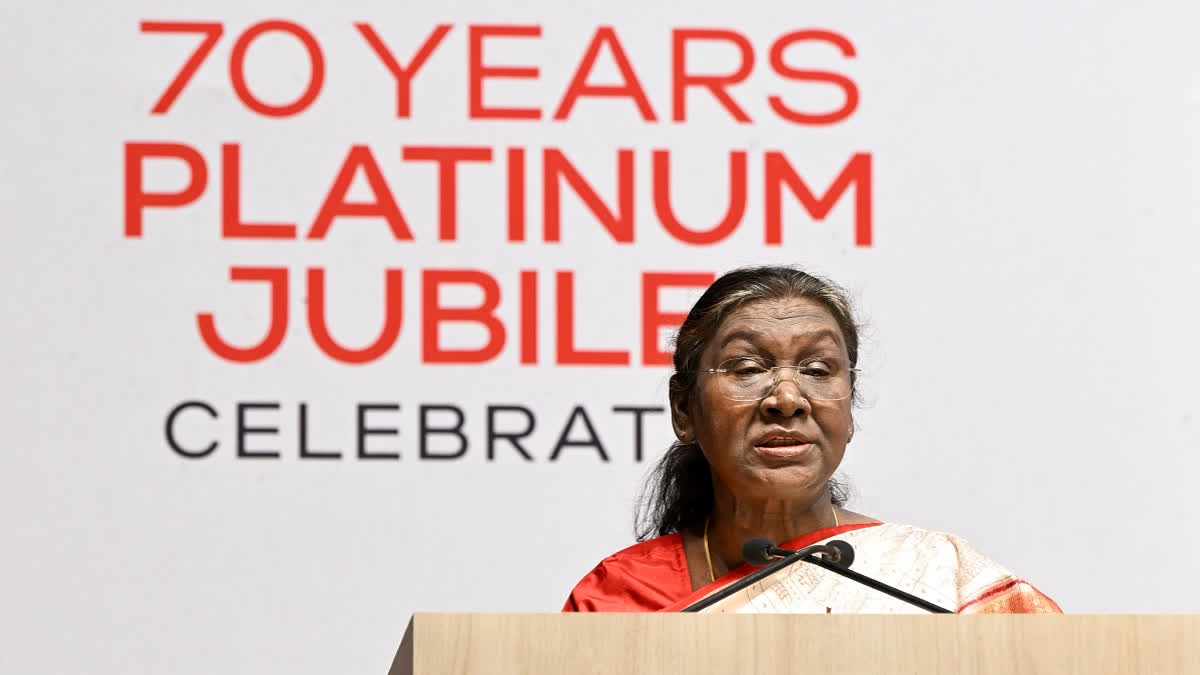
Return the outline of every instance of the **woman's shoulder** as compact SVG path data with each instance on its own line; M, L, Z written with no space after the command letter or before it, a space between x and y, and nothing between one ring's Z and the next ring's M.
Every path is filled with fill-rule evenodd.
M1010 573L1001 564L987 557L963 537L945 531L928 529L905 523L883 522L874 527L863 529L855 536L859 541L850 541L865 549L868 554L884 558L907 557L914 554L933 562L939 561L950 562L968 577L984 569L991 569L999 573Z
M634 544L601 560L573 589L564 606L563 611L657 611L692 591L681 535L674 533Z
M654 567L674 567L679 563L683 562L683 552L682 537L680 533L670 534L639 542L608 556L601 561L593 571L620 568L630 565L644 565ZM687 563L683 563L685 570Z
M983 553L964 538L955 534L898 523L886 523L862 532L863 541L859 547L867 560L872 557L901 563L908 568L919 567L931 575L940 569L943 575L953 578L959 597L958 611L975 613L1014 612L1060 613L1058 605L1023 578Z
M929 529L910 524L873 519L869 519L874 526L868 529L863 529L862 534L870 537L892 541L898 544L957 548L961 546L965 549L975 550L963 537L946 531Z

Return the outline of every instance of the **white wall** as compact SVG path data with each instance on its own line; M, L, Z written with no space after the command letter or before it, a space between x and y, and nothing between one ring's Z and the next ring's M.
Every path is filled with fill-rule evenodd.
M1200 594L1188 581L1200 552L1191 531L1197 440L1196 193L1200 149L1194 8L1174 3L837 4L729 3L343 3L341 7L254 2L75 3L74 8L33 5L0 9L5 124L0 125L5 221L0 251L4 337L0 524L0 670L7 672L383 672L412 610L556 611L574 582L602 557L631 542L631 502L649 462L634 461L632 421L612 406L664 404L666 368L640 366L642 272L716 272L753 262L799 263L848 285L869 324L863 362L868 401L844 468L857 490L856 511L961 534L1076 612L1197 612ZM539 79L487 85L488 104L540 105L549 118L597 26L613 25L660 121L644 122L631 102L581 99L567 121L468 119L468 25L541 25L541 39L488 41L487 62L540 66ZM240 143L243 218L311 223L351 145L371 147L415 239L396 242L380 219L337 219L324 241L222 239L220 143ZM235 41L251 24L278 16L315 34L325 59L325 83L312 107L276 120L249 111L231 91L228 62ZM423 363L421 271L452 268L481 270L497 279L508 340L498 357L476 366ZM753 75L730 91L755 121L739 125L703 91L689 94L687 122L671 122L671 30L700 27L739 31L755 46ZM783 246L763 245L764 151L779 151L820 192L855 152L872 155L872 245L856 247L850 194L818 223L785 191ZM188 144L208 165L208 189L186 207L145 210L143 236L125 236L123 145L140 140ZM616 147L635 154L635 242L619 245L564 186L562 242L541 241L541 148L561 148L609 204L614 203ZM855 45L854 59L818 43L787 52L790 64L848 75L862 96L851 117L833 125L794 125L769 113L768 94L812 111L839 107L837 87L784 80L770 70L769 45L793 28L832 29ZM712 224L727 204L726 154L745 149L749 159L747 214L733 236L712 246L683 245L664 232L653 209L650 151L671 149L674 205L685 222ZM384 268L404 269L403 322L396 346L367 365L340 364L316 349L305 325L304 268L326 269L330 331L344 345L366 345L380 332ZM242 346L260 339L267 324L265 285L229 282L231 266L289 268L291 322L281 348L263 361L244 365L217 358L197 334L196 314L213 311L220 334ZM401 159L401 146L468 145L493 148L496 162L459 168L458 241L439 243L433 166ZM250 47L244 72L255 94L274 103L292 100L308 81L306 55L295 40L269 33ZM404 62L438 22L454 25L414 81L412 118L396 119L393 81L351 23L369 21ZM578 346L631 350L631 366L556 366L554 272L575 272ZM225 33L166 115L149 112L199 37L139 32L145 20L222 22ZM470 449L461 461L418 461L418 405L447 403L463 408ZM522 404L537 414L528 463L505 445L495 462L484 455L486 405ZM507 242L503 153L527 149L527 242ZM281 459L237 459L233 448L237 402L279 402L281 410L252 412L250 425L280 427L278 436L254 436L254 448L283 448ZM519 271L539 273L538 363L519 364ZM196 398L218 409L217 422L194 410L180 417L180 438L222 444L209 458L188 460L168 448L163 425L172 406ZM372 449L399 449L400 461L354 458L357 404L397 403L401 410L370 413L370 425L399 427L399 436L372 438ZM612 461L577 446L547 460L574 405L584 405ZM167 192L188 182L182 163L147 163L146 187ZM343 460L300 459L296 417L306 402L312 447L343 449ZM647 461L658 456L671 438L665 415L646 416ZM733 69L732 49L695 49L696 69ZM477 347L486 337L477 325L446 329L446 346ZM682 311L699 290L663 292L666 308ZM461 288L442 301L470 306L482 294ZM617 81L605 50L594 81Z

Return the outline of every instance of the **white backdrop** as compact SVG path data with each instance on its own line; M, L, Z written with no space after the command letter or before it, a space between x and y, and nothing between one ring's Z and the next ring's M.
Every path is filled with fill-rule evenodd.
M642 475L671 439L665 414L644 415L644 462L636 461L633 417L614 406L664 406L667 368L642 365L643 273L718 273L745 263L798 263L851 288L868 323L864 355L866 405L844 467L856 490L855 511L962 535L1075 612L1197 612L1194 485L1197 471L1197 225L1200 140L1195 7L1186 3L767 3L342 2L338 10L312 3L206 1L6 5L0 12L3 102L2 383L0 670L7 672L383 672L413 610L556 611L576 580L604 556L631 543L631 505ZM290 20L315 37L325 76L310 107L277 119L250 110L231 86L230 54L247 29L267 19ZM429 363L424 272L474 269L495 279L505 346L483 363ZM687 89L686 121L672 121L672 31L696 28L737 32L754 50L750 76L727 90L752 121L740 124L704 87ZM204 159L205 190L177 207L143 209L141 235L128 232L126 145L150 142L189 145ZM819 197L856 152L870 155L870 244L856 238L854 187L819 221L784 187L781 245L765 244L765 153L780 153ZM542 149L560 149L608 207L617 210L617 150L632 151L632 241L618 243L563 180L561 241L543 237ZM306 237L352 145L368 146L412 236L398 240L382 218L336 217L324 239ZM565 120L551 119L597 28L611 25L657 121L647 121L632 98L579 97ZM248 42L241 68L252 98L277 106L296 100L310 81L309 56L293 36L272 30ZM305 269L325 270L328 331L338 344L359 349L381 334L385 269L404 270L398 340L369 364L344 364L319 350L308 329ZM728 153L746 152L746 213L732 236L707 246L682 243L661 226L654 206L651 151L670 150L672 208L692 230L711 229L729 204ZM264 338L270 318L265 283L229 281L233 266L287 269L289 322L281 346L252 364L220 359L199 335L196 314L211 312L222 339L244 348ZM789 46L786 64L848 77L860 96L849 116L830 124L791 123L771 111L769 95L795 110L830 113L846 103L840 86L783 78L771 67L771 44L799 28L832 31L854 45L849 58L827 40ZM469 26L540 26L540 37L486 37L483 64L538 67L537 78L489 80L482 88L485 106L540 108L541 120L483 119L469 115ZM401 157L415 145L491 148L493 161L459 165L456 237L440 241L435 164ZM297 223L295 239L222 237L222 143L240 146L240 220ZM412 81L410 117L398 119L396 83L353 23L366 21L405 65L438 24L452 25ZM628 365L564 365L557 355L556 272L573 272L575 347L629 352ZM420 406L460 407L467 451L457 460L421 459ZM203 36L140 30L142 22L219 22L223 34L163 115L150 112ZM524 459L504 440L488 460L486 406L523 405L536 419ZM525 241L509 240L507 149L525 150ZM733 73L740 55L731 41L689 44L689 73ZM195 176L181 160L148 159L142 185L146 192L179 193ZM582 406L608 459L594 446L555 446L576 406ZM483 323L446 323L437 345L470 351L488 342ZM193 452L217 440L211 455L190 459L172 450L164 432L170 410L184 401L204 401L217 419L193 406L177 417L176 438ZM252 402L243 426L279 430L248 435L248 451L278 451L278 459L237 457L237 406ZM522 322L521 271L536 272L537 323ZM590 84L621 83L610 42L600 51ZM447 285L441 306L478 307L481 288ZM700 290L680 287L659 293L663 311L683 311ZM304 404L309 450L340 451L341 459L301 458L298 417ZM365 451L399 459L358 459L358 406L372 429ZM456 451L457 435L430 434L430 453ZM521 360L524 325L536 325L537 355ZM360 171L347 201L374 198ZM525 418L508 411L496 425L520 432ZM587 439L588 428L576 418L567 438ZM428 419L436 427L455 421L445 411Z

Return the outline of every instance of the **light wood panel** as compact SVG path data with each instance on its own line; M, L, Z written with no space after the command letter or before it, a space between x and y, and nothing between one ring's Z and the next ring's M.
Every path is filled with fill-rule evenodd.
M845 675L912 674L998 675L1149 674L1200 673L1200 615L971 615L959 616L595 614L415 614L389 675L422 674L438 675L598 673L685 673L692 675L743 673L812 673Z

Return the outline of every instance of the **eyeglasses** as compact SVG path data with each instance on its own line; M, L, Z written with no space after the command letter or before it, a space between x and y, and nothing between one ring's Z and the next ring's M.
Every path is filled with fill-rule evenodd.
M821 356L808 358L793 366L770 366L758 359L745 357L726 360L717 368L698 371L716 375L721 393L733 401L758 401L766 397L780 383L782 370L792 370L795 374L791 377L808 400L832 401L843 400L851 396L854 375L862 371L857 368L849 368L841 358Z

